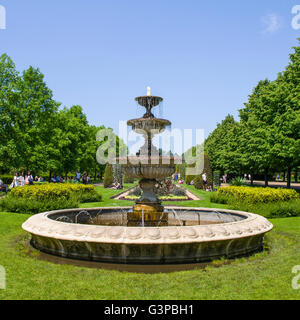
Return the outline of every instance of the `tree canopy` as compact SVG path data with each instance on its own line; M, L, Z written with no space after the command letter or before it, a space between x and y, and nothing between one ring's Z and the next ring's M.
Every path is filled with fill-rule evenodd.
M274 82L267 79L260 81L249 96L249 100L245 103L243 108L239 110L240 122L235 121L233 117L229 115L225 118L209 136L205 142L205 148L211 158L211 162L214 170L221 170L224 172L231 172L240 173L244 172L259 173L264 173L266 185L268 184L268 174L272 172L285 171L288 173L288 187L290 184L290 175L292 169L296 169L300 164L300 141L299 137L300 131L300 47L293 47L294 51L290 56L290 62L283 72L279 73Z
M62 105L54 100L52 91L48 87L40 70L30 67L22 73L18 73L12 59L5 54L0 57L0 137L1 141L0 148L0 173L13 173L13 171L26 171L30 170L39 174L50 174L58 173L64 175L73 173L77 170L86 171L94 175L98 173L103 174L106 165L96 163L96 152L103 142L96 139L98 130L105 128L104 126L98 127L89 124L81 106L75 105L69 108L60 106Z

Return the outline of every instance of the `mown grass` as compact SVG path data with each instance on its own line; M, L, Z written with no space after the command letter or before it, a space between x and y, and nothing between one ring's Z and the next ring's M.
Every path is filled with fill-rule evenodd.
M202 200L178 201L163 201L163 205L183 206L194 207L222 208L226 208L229 206L222 204L216 204L210 202L210 196L211 192L207 192L202 190L196 190L193 186L185 185L184 187L200 197ZM116 206L130 206L134 205L135 201L123 200L119 200L111 199L111 197L120 193L122 191L112 189L106 189L102 186L98 186L96 189L102 196L102 202L97 202L81 204L80 207L93 207ZM127 184L123 186L125 187L123 191L128 189L134 186L134 184Z
M20 238L27 237L25 232L21 229L21 224L30 216L18 214L0 212L0 264L5 267L7 275L7 290L0 290L0 299L127 299L131 300L140 299L154 299L158 300L171 299L300 299L300 290L294 290L291 285L292 278L296 275L291 272L293 265L300 265L300 218L292 218L272 219L275 228L266 236L266 245L269 249L248 258L241 258L222 264L227 260L216 261L204 269L200 269L162 274L141 274L80 267L69 265L60 265L41 260L36 256L28 256ZM133 202L112 200L108 198L119 191L113 190L104 190L102 205L131 205ZM201 191L196 191L203 199L191 202L195 207L197 202L200 206L211 205L208 195ZM186 205L187 201L183 201L182 205Z

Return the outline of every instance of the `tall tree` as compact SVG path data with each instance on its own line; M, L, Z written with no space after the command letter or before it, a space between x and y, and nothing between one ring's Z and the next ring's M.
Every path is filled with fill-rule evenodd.
M20 94L17 87L17 83L21 80L17 71L16 71L14 63L9 56L5 54L0 57L0 142L0 171L5 172L18 168L19 165L20 157L16 142L19 135L18 119L19 115L18 105L20 98Z

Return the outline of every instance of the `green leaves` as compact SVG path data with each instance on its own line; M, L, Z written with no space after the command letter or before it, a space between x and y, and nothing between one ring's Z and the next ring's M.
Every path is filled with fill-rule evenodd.
M243 109L239 110L240 122L235 122L232 116L227 116L208 137L205 143L205 147L211 158L213 168L233 173L253 172L258 173L270 170L284 171L288 168L298 168L300 159L300 141L299 137L300 133L300 47L294 47L295 53L290 55L291 61L283 73L279 73L277 79L273 81L266 80L260 81L254 89Z
M48 87L40 70L30 67L21 74L16 71L13 61L6 55L1 55L0 60L0 159L0 172L10 172L16 170L20 171L47 172L47 171L65 174L78 170L96 173L99 169L104 171L104 166L100 166L96 160L96 152L101 143L95 139L99 128L89 125L86 116L83 112L82 107L77 105L59 110L60 104L54 100L52 91ZM117 137L118 147L127 148Z

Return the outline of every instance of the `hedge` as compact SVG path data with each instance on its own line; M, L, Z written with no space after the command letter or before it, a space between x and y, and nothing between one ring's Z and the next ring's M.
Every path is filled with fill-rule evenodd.
M232 200L239 201L245 201L251 203L265 203L279 201L286 201L299 198L298 194L295 190L291 189L287 189L279 188L278 189L267 187L268 188L258 187L231 186L229 187L223 187L219 188L217 192L217 196L226 197Z
M104 181L103 181L105 189L106 188L107 188L111 187L114 181L113 177L113 173L112 166L111 164L107 164L105 168L104 177Z
M4 211L27 213L35 213L60 209L73 208L78 208L79 203L94 202L99 202L102 198L93 185L69 184L70 183L62 184L53 184L45 183L47 184L19 187L13 188L9 194L9 195L0 201L0 209Z

